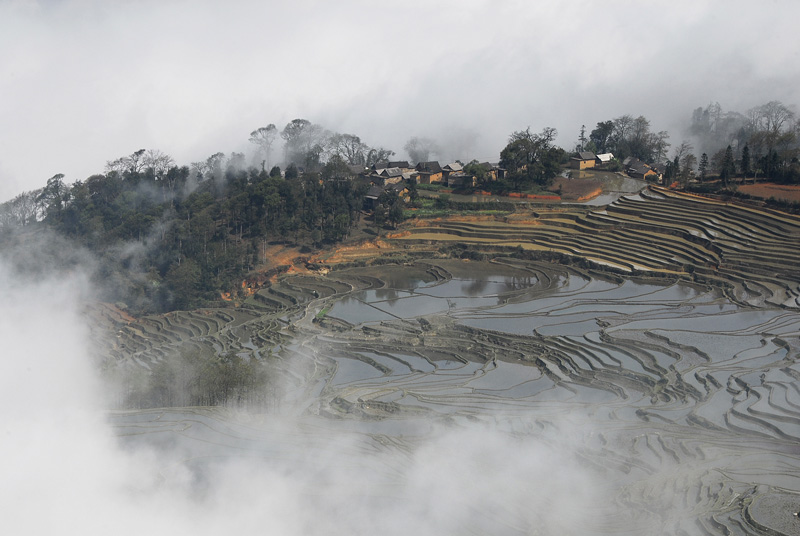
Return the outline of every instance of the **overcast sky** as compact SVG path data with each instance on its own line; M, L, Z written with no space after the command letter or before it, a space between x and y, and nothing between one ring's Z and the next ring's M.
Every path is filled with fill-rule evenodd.
M692 109L718 100L724 110L742 111L771 100L800 105L800 48L796 31L800 1L673 0L665 1L369 0L218 1L0 0L0 201L25 190L41 187L51 175L63 172L70 183L104 170L105 162L146 147L169 153L180 165L203 159L216 152L247 151L249 131L272 122L280 129L293 118L305 118L333 130L359 135L367 144L392 148L404 159L403 143L412 135L434 137L446 148L443 158L497 160L510 132L530 126L535 132L548 125L559 129L558 144L571 149L583 123L589 132L597 122L628 114L650 118L653 130L670 130L673 146L683 137L679 127L689 121Z

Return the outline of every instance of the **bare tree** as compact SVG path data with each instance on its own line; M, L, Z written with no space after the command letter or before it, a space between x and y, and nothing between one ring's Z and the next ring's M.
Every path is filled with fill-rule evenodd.
M693 151L693 147L691 143L687 140L683 140L679 146L676 146L674 155L677 160L680 161L684 158L685 155Z
M172 168L175 164L175 163L171 156L164 153L157 149L150 149L143 155L143 166L145 170L151 169L155 179L159 181L163 180L170 168Z
M330 157L337 156L349 165L365 165L369 148L366 144L362 142L358 136L349 134L335 134L328 139L327 151Z
M315 168L320 164L320 160L330 134L319 125L314 124L304 119L295 119L288 123L281 133L281 137L285 140L285 159L287 164L292 163L310 168Z
M141 149L134 152L130 155L121 157L115 160L107 161L106 166L106 172L116 172L121 175L127 172L133 174L140 173L144 168L144 156L146 151L145 149Z
M612 136L617 144L619 144L621 140L627 140L633 128L634 122L634 118L630 115L626 114L613 120L613 132Z
M759 107L755 115L759 129L769 132L776 135L783 131L785 127L789 127L795 114L779 101L771 101Z
M191 168L194 173L194 177L199 181L205 180L206 176L210 169L208 161L197 161L191 163Z
M270 160L271 156L272 147L278 135L277 127L273 124L268 125L257 129L251 132L250 135L249 141L257 146L260 152L264 154L267 169L269 169L271 164Z
M757 156L762 153L761 149L765 148L766 155L778 148L786 148L796 140L794 119L795 115L790 109L778 101L772 101L748 111L748 125L752 133L749 142Z
M697 163L697 157L692 153L690 152L683 155L680 159L681 168L680 173L680 177L681 181L684 185L687 183L694 173L694 169Z
M228 158L226 164L226 170L234 170L236 171L243 170L246 168L245 154L237 152L232 152Z
M24 192L2 205L2 221L4 226L24 226L28 224L36 222L39 218L39 209L40 205L37 201L41 195L42 189L39 190Z
M207 172L215 178L221 178L223 171L223 163L225 160L225 153L221 152L217 152L209 157L206 161L207 163Z
M391 150L380 147L378 148L373 148L368 151L366 160L365 165L369 167L370 166L378 164L379 162L383 162L395 154L395 152Z

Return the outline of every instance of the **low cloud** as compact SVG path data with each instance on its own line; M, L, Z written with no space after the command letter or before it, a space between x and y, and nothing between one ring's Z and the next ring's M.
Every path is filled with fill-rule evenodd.
M99 379L92 338L84 308L95 292L79 268L53 275L28 276L4 258L0 258L0 338L5 344L0 367L0 429L4 437L0 461L0 501L6 506L0 528L6 534L52 534L74 526L89 534L112 531L121 534L217 534L222 531L244 534L324 535L378 532L386 534L452 534L472 531L511 534L537 529L552 533L574 533L588 522L584 513L596 499L597 488L589 471L575 467L575 453L559 444L556 434L519 435L499 430L495 424L435 425L431 422L399 423L407 433L386 436L361 432L339 421L310 416L250 415L210 409L107 413L111 396Z

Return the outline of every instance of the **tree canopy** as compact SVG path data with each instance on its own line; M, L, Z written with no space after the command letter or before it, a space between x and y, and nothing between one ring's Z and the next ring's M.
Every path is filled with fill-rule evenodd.
M559 147L555 146L553 142L557 135L556 129L547 126L538 134L532 133L528 127L526 130L513 132L509 138L509 142L500 155L500 165L508 170L508 177L514 189L518 190L533 186L545 188L549 185L553 178L557 176L560 170L560 165L564 158L566 152Z

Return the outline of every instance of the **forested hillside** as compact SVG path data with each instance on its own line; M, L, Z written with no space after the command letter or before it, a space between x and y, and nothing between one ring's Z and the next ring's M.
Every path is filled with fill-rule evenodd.
M359 216L365 188L350 180L337 180L326 172L297 175L296 167L290 166L284 179L277 167L271 172L241 169L232 164L200 176L190 168L173 166L161 172L153 166L134 166L123 172L114 171L96 175L67 186L60 175L52 177L42 190L22 194L8 204L0 240L8 244L21 232L35 227L52 229L75 246L84 246L100 258L97 281L112 289L110 299L124 301L136 312L190 308L219 298L220 290L235 293L244 275L258 265L265 245L273 240L288 240L301 245L316 246L343 238Z
M251 154L219 152L187 166L178 164L162 151L142 149L107 162L105 172L69 184L62 174L53 175L41 189L22 193L0 206L0 248L6 250L44 230L53 231L58 243L74 250L82 248L97 261L94 278L109 294L103 298L124 303L135 313L188 309L219 300L222 293L235 297L246 274L265 265L268 244L278 242L311 249L333 244L347 237L360 218L370 182L384 189L376 199L374 224L399 223L403 215L401 198L380 173L391 167L398 181L402 179L416 196L412 165L405 161L391 162L394 151L365 144L358 136L331 131L304 119L294 119L280 131L273 123L250 132ZM795 183L800 180L800 125L792 109L774 100L745 114L722 112L718 103L693 111L689 132L703 153L698 156L691 142L684 139L669 156L669 133L651 130L649 119L627 115L599 123L588 134L583 126L575 150L612 157L602 169L631 172L622 165L633 157L642 160L654 180L685 189L730 190L748 178ZM555 144L558 132L549 126L536 133L529 128L511 134L495 168L463 155L448 167L463 174L462 193L469 193L471 187L503 195L513 192L546 192L552 181L570 162L570 153ZM416 163L441 156L439 144L428 138L411 137L404 148ZM446 196L436 199L446 209ZM287 167L270 166L274 160Z

